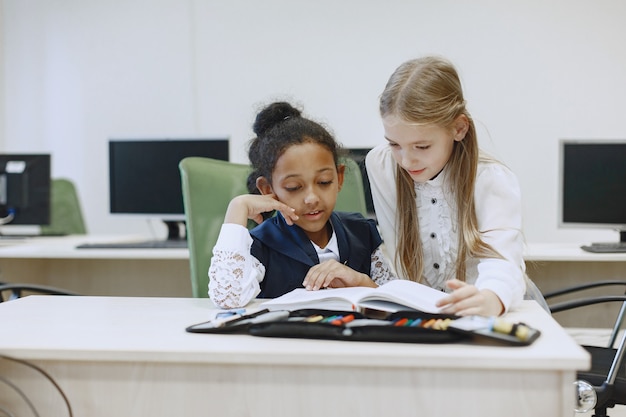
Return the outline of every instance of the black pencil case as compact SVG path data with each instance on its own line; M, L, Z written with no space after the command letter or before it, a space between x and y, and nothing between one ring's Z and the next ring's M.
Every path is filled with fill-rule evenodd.
M409 343L448 343L473 340L484 340L514 346L530 345L539 335L539 331L518 323L512 324L511 331L516 332L522 328L526 333L517 335L503 333L502 328L495 332L486 318L468 317L460 317L451 315L426 313L417 311L401 311L388 314L381 318L371 318L359 312L312 309L302 309L291 311L262 311L223 322L207 322L187 327L186 331L200 333L241 333L267 337L326 339L352 341L398 342Z
M256 336L271 337L326 339L353 341L396 342L411 343L447 343L456 342L466 338L466 335L436 327L434 323L442 323L446 320L452 320L455 316L408 311L392 313L385 318L381 319L369 318L362 314L355 312L312 309L293 310L286 320L260 323L250 326L248 333ZM321 316L322 320L310 321ZM351 321L344 322L347 317Z

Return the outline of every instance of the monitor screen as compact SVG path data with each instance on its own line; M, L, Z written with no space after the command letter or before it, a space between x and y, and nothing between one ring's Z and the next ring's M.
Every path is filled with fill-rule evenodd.
M626 234L626 140L561 140L559 152L560 162L559 182L560 212L559 218L561 226L605 228L609 228L619 231L623 241Z
M184 220L184 214L179 163L184 157L197 156L229 161L229 139L110 139L109 144L109 168L110 212L114 214L139 215L160 218L167 223L170 234L178 227L172 223L179 223Z
M13 225L48 225L50 221L51 154L0 154L0 224Z

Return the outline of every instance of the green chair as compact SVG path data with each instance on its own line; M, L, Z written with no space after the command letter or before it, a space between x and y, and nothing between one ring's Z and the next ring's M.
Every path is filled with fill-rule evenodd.
M183 159L179 165L187 230L187 237L189 250L192 291L194 297L208 297L208 272L213 249L218 237L228 204L233 197L247 193L247 178L251 170L248 164L241 164L201 157L189 157ZM346 166L344 184L338 198L335 210L340 211L361 212L364 216L367 212L362 178L358 165L353 159L341 160Z
M231 199L235 196L248 193L247 186L247 178L251 168L247 165L200 157L187 157L182 160L179 165L181 177L183 199L187 230L187 237L189 250L192 291L194 297L208 297L208 271L212 254L212 250L217 240L227 207Z
M45 235L49 236L54 235L86 234L86 228L78 196L73 182L67 179L60 178L51 180L51 189L50 196L51 200L50 207L50 224L41 227L41 235Z
M358 212L367 218L367 209L363 178L359 167L356 161L350 158L342 158L341 163L345 165L344 181L343 186L338 196L335 207L335 211Z

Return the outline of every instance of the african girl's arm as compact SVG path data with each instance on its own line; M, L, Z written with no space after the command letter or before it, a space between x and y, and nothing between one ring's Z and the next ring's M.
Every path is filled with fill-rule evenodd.
M222 227L218 240L214 248L209 271L209 296L215 304L221 308L233 308L245 306L260 293L260 282L264 279L265 268L257 259L250 254L250 248L252 244L252 240L247 229L237 224L225 223Z

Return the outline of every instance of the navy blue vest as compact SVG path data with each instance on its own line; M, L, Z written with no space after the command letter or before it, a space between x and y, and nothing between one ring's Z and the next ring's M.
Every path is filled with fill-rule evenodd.
M319 263L319 259L314 246L300 227L287 225L281 213L265 221L250 231L253 241L250 253L264 265L266 270L264 280L260 283L261 291L258 298L274 298L282 295L296 288L301 288L304 278L311 267ZM382 242L374 220L365 218L359 213L332 212L330 220L337 238L340 257L340 262L359 272L370 275L371 261L371 254L379 247Z

